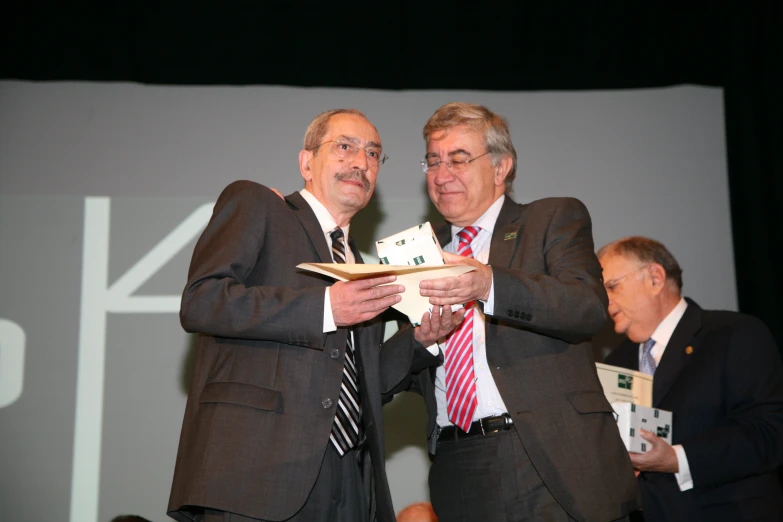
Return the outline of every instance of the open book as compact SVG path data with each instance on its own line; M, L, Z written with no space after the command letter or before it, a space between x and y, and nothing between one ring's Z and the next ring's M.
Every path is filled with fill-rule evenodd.
M364 278L393 274L397 276L396 282L390 284L400 284L405 286L405 292L401 294L402 300L393 307L407 316L414 326L418 325L423 314L431 309L428 297L421 296L419 289L419 284L422 280L456 276L475 270L472 266L460 265L417 266L403 265L339 264L333 263L302 263L296 267L324 275L340 281L351 281ZM454 305L452 309L457 310L462 305Z

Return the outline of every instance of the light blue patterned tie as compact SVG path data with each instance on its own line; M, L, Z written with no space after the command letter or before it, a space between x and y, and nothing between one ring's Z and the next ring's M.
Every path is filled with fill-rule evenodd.
M656 363L651 351L656 341L651 338L644 342L643 347L643 351L640 363L640 371L647 374L652 375L655 373L656 367Z

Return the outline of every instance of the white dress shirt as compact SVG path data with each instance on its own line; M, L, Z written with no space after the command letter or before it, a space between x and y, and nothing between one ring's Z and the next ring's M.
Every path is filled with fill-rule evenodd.
M491 374L487 360L485 337L485 314L492 315L494 308L494 280L490 289L489 299L484 303L484 311L474 302L473 331L473 359L476 384L477 407L474 413L473 420L507 413L507 409ZM471 243L474 258L483 263L488 263L492 233L505 197L501 195L473 225L482 228L478 235ZM441 365L436 369L435 382L435 394L438 408L437 421L442 428L454 424L448 420L445 378L445 366ZM447 252L456 253L459 242L456 234L461 231L461 227L452 226L452 241L442 249ZM436 355L439 349L446 353L448 344L442 340L428 349Z
M670 340L677 325L683 316L688 305L685 299L681 298L679 302L659 325L653 333L651 337L655 342L651 350L651 353L655 361L657 367ZM674 474L681 491L685 491L693 488L693 482L685 451L682 445L672 445L677 457L679 472ZM641 368L641 360L643 353L643 343L639 344L639 363Z
M332 241L330 233L337 225L334 219L322 203L306 189L302 189L300 193L312 209L324 233L330 252L332 248ZM331 305L330 296L330 287L325 288L323 327L323 332L326 333L336 331L337 327L334 321ZM352 251L348 244L350 224L342 228L344 235L346 259L346 263L354 263L355 259Z

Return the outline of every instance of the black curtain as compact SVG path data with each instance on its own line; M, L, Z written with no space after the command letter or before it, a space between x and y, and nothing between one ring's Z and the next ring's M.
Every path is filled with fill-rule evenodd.
M783 220L781 213L783 202L783 52L782 9L780 2L761 7L754 2L733 11L728 30L729 41L724 88L726 130L733 240L739 309L762 318L772 331L780 348L783 352L783 277L777 265L781 258L774 254L783 242Z
M103 3L88 10L63 4L15 6L2 22L0 79L122 81L160 84L237 85L259 84L390 89L570 90L656 87L690 83L724 88L733 241L740 311L759 316L767 323L783 350L783 277L772 255L781 239L781 178L783 134L782 123L783 8L779 1L682 5L672 3L580 2L474 2L467 6L454 2L317 3L289 1L200 3L177 4L131 0Z

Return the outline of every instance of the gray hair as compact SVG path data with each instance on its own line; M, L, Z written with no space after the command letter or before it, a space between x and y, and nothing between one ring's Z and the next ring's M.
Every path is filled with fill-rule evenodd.
M328 123L331 117L340 114L350 114L360 116L369 122L369 119L360 110L350 108L348 109L336 109L323 112L314 119L309 124L304 137L304 150L311 151L317 149L326 134L328 130Z
M493 166L497 167L504 156L510 156L513 161L512 166L505 180L505 192L510 194L517 167L517 155L512 142L509 128L505 119L483 106L459 102L451 102L437 109L424 126L423 135L426 143L428 144L433 133L440 131L448 131L457 125L464 125L477 132L483 136L487 151L490 155Z
M631 256L644 263L655 263L661 265L665 271L667 280L674 282L680 291L683 286L682 275L683 271L675 258L662 243L652 239L640 236L630 236L612 242L600 248L597 253L597 257L600 259L607 255L618 255Z

